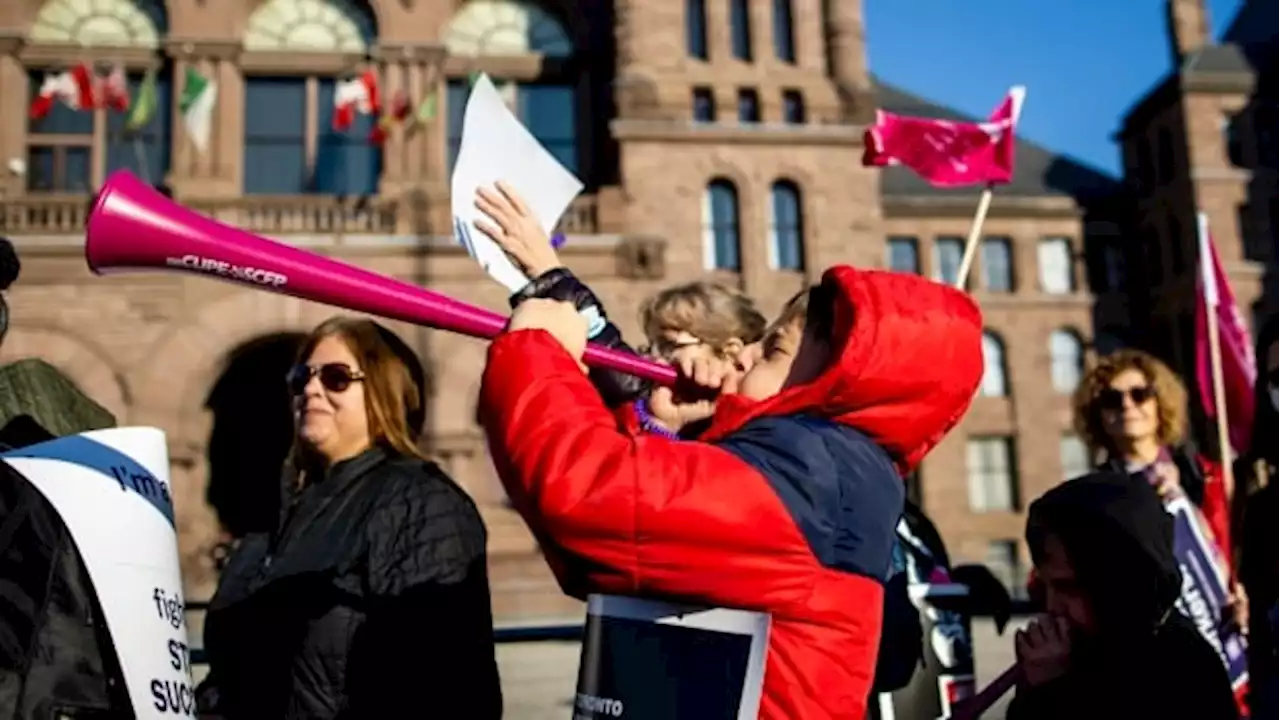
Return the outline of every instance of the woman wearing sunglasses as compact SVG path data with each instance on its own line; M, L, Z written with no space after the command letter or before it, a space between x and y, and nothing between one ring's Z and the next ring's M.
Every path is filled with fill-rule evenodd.
M1184 385L1168 366L1153 356L1137 350L1122 350L1101 359L1082 381L1074 397L1074 421L1081 438L1101 461L1099 468L1144 477L1166 501L1185 497L1204 512L1216 541L1225 553L1228 546L1228 521L1220 470L1216 463L1194 454L1183 445L1187 429L1187 392Z
M288 378L297 436L285 471L283 512L276 530L245 537L224 571L204 624L211 675L200 691L201 712L228 718L500 718L502 704L494 650L485 550L486 532L473 502L439 467L425 459L418 446L425 418L426 376L413 351L391 331L369 320L338 317L319 325L306 340Z

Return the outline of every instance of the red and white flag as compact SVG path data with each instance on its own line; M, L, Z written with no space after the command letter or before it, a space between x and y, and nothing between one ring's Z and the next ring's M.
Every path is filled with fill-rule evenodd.
M102 80L98 96L102 104L112 110L122 113L129 109L131 101L128 89L126 74L122 65L116 64L106 78Z
M95 106L95 89L96 81L93 71L87 64L82 63L69 70L59 73L46 75L37 95L33 100L29 109L30 118L38 120L46 116L52 109L56 103L61 102L73 110L92 110Z
M902 165L911 169L932 185L942 187L1007 183L1013 178L1015 130L1025 95L1025 88L1018 86L1011 89L986 122L960 122L898 115L878 110L875 124L865 132L864 166Z
M380 91L377 76L373 70L367 70L355 78L341 81L336 84L334 96L334 112L332 126L335 131L344 132L350 128L357 114L378 116L381 111Z
M1209 231L1207 216L1202 213L1197 216L1197 229L1201 271L1197 281L1195 327L1196 375L1201 405L1207 417L1217 419L1208 323L1217 323L1224 395L1223 404L1227 416L1230 447L1240 454L1247 450L1253 425L1254 407L1254 386L1257 375L1251 339Z

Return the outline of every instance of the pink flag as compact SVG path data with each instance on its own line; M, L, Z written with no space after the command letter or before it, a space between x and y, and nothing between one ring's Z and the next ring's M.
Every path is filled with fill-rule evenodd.
M1026 90L1019 86L1011 89L986 122L957 122L939 119L902 116L878 110L875 124L866 131L864 162L866 166L904 165L936 187L954 187L979 184L1008 183L1012 178L1014 162L1014 132Z
M1217 418L1212 371L1208 321L1217 322L1220 345L1225 403L1230 443L1237 453L1247 450L1251 432L1254 410L1254 384L1256 380L1256 369L1250 337L1209 232L1207 217L1201 213L1198 218L1201 273L1198 282L1195 341L1197 381L1201 403L1206 415L1211 418Z

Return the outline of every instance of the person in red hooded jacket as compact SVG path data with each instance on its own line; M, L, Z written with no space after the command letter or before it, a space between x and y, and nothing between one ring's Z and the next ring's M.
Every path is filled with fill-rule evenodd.
M839 266L825 272L822 283L789 302L744 373L726 379L709 423L694 442L632 432L609 411L582 370L588 323L570 304L534 298L517 307L508 330L491 345L482 383L479 411L499 474L514 505L539 539L563 589L573 596L601 593L676 599L770 613L772 619L760 717L769 720L864 719L874 673L881 624L883 588L905 493L900 475L910 471L959 419L972 400L983 370L980 312L966 294L918 277Z

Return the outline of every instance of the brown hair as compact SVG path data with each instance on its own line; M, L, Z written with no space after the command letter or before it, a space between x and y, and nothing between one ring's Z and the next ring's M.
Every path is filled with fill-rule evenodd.
M336 315L317 326L302 343L297 356L298 363L305 363L322 340L332 337L341 341L353 355L364 374L365 404L369 429L372 441L404 456L424 458L424 454L418 445L425 422L425 402L429 389L429 380L415 352L392 331L372 320ZM318 467L320 461L305 446L295 440L289 462L297 474L297 485L303 485L306 470Z
M1186 434L1187 418L1187 392L1184 385L1168 366L1150 354L1138 350L1124 349L1104 357L1086 374L1076 391L1073 400L1074 422L1078 434L1091 450L1114 451L1113 446L1103 427L1099 399L1118 375L1131 369L1142 373L1154 393L1157 406L1158 426L1157 431L1158 441L1164 446L1176 446L1182 442Z
M766 320L749 297L738 291L721 284L702 281L680 285L665 289L646 301L641 310L641 325L650 342L656 341L664 331L686 331L719 351L730 340L738 337L745 345L759 341L765 333Z
M801 323L803 329L815 338L829 342L834 330L835 304L837 289L834 284L823 283L813 285L801 291L788 300L774 322L769 325L768 333L796 322Z

